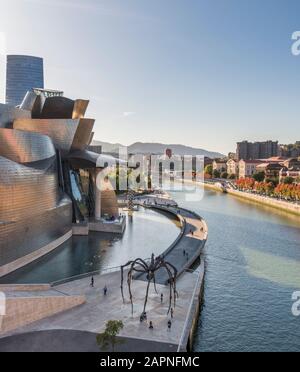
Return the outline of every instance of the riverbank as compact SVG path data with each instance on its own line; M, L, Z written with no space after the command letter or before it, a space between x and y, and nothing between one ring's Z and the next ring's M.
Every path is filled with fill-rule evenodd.
M226 193L235 197L249 201L259 205L263 205L266 206L295 215L300 217L300 205L295 204L290 202L275 199L255 194L251 194L246 192L235 190L227 188ZM210 189L219 192L224 192L224 190L216 185L209 184L205 183L196 182L200 186L204 186L205 189Z
M203 186L207 189L209 189L220 192L224 192L224 188L220 187L222 186L218 184L208 183L201 183L197 182L198 184L205 185Z
M257 204L261 204L267 206L286 212L296 215L300 217L300 205L296 205L296 204L285 201L274 199L267 197L263 196L240 191L236 190L229 189L228 188L227 193L236 197L244 199L253 202Z

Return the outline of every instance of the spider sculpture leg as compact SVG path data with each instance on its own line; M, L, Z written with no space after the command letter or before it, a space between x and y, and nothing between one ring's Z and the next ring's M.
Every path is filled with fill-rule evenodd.
M133 299L131 289L131 280L132 278L131 269L128 273L127 283L128 287L129 296L131 305L131 312L133 316Z
M147 311L146 310L146 308L148 297L149 289L151 281L150 275L149 277L148 275L148 280L146 294L144 303L144 307L143 312Z
M172 291L173 287L172 282L173 282L172 278L173 280L172 274L170 270L166 265L164 262L161 266L165 268L169 276L169 281L168 279L169 285L169 305L167 314L169 314L170 310L171 310L172 300Z
M124 265L121 266L121 291L123 302L124 303L125 301L123 288L124 276L124 268L130 265L137 263L146 271L147 271L147 265L145 261L139 258L133 261L129 261Z
M168 266L168 263L164 262L162 262L161 265L162 268L163 266L166 270L168 274L169 278L167 282L169 283L169 290L170 294L169 298L169 302L168 315L169 313L171 308L172 302L172 298L174 302L174 308L176 305L176 292L175 281L177 270L175 271L174 275L173 275L170 267L174 268L173 267L172 265Z
M180 297L179 296L176 287L177 271L176 267L171 264L172 263L166 262L166 264L171 272L173 269L172 281L174 296L174 308L176 304L176 298Z
M132 275L133 272L135 268L135 265L139 265L143 267L141 268L145 268L145 270L147 270L147 266L146 268L144 261L140 259L138 259L132 262L128 273L128 277L127 281L129 294L131 304L132 316L133 314L133 298L131 289Z
M158 293L157 289L156 286L155 274L153 277L153 280L154 288L157 295Z

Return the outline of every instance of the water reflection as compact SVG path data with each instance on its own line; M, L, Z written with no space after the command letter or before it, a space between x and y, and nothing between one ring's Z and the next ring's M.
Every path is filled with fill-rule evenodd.
M179 228L177 220L172 220L170 215L166 215L146 209L140 207L140 211L134 213L132 217L127 219L127 226L123 237L118 237L115 235L100 233L90 233L89 236L78 236L74 237L50 254L39 260L1 279L0 283L46 283L76 275L101 269L101 268L118 266L123 264L130 260L138 257L145 258L150 257L152 253L156 254L160 253L164 250L175 240L179 233ZM163 230L164 234L157 233Z

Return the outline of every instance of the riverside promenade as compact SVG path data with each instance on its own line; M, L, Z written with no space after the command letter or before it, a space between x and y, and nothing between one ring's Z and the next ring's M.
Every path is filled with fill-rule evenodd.
M206 243L207 235L207 227L205 221L201 219L201 217L188 210L175 206L151 205L151 208L164 211L171 213L177 217L181 224L181 232L176 240L166 251L161 254L164 258L167 261L177 268L179 277L185 270L190 268L192 265L200 256L201 251ZM166 284L169 278L165 270L161 268L156 274L156 282L162 284ZM141 275L136 277L141 280L146 280L146 275Z
M65 297L71 300L80 299L80 304L66 310L33 322L24 324L16 329L0 334L0 351L100 351L96 341L96 335L104 331L105 323L109 320L123 320L124 327L119 336L122 341L117 347L117 351L162 351L166 352L175 351L185 351L191 341L193 330L198 318L204 275L204 263L203 259L196 272L189 270L192 263L199 257L207 239L207 226L201 218L191 212L175 206L157 205L152 208L160 209L176 215L181 222L181 230L180 234L174 243L162 253L168 261L175 265L178 270L177 288L179 295L174 312L171 330L168 332L167 323L171 315L167 315L169 288L166 284L167 278L163 272L158 273L157 287L158 295L151 285L147 307L147 321L140 322L140 317L143 307L147 283L141 278L134 279L132 287L134 310L132 316L127 285L124 286L125 302L122 301L120 290L120 271L94 276L94 287L90 286L91 277L86 277L53 286L49 290L49 294L44 286L40 292L36 289L33 297L42 299L54 293L56 302L58 297ZM106 285L108 289L107 295L103 295L103 289ZM149 329L149 321L153 322L154 329ZM16 290L16 296L27 297ZM8 296L14 296L11 289ZM165 300L161 302L161 292ZM182 254L185 249L186 255Z

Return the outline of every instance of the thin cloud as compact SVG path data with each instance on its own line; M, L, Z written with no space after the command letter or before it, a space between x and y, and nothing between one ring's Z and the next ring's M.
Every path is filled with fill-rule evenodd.
M127 112L123 112L123 117L127 117L132 116L136 114L136 112L130 111L125 111Z

